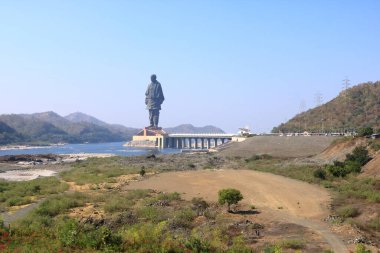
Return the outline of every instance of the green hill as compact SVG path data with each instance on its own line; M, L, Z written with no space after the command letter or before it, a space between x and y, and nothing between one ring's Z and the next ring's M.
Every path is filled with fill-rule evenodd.
M26 114L18 114L0 115L0 145L11 144L42 143L56 143L60 142L75 143L81 143L88 142L92 143L103 142L126 141L131 139L131 136L138 130L135 129L110 125L105 123L101 126L90 122L80 121L73 122L53 112L42 112L44 113Z
M369 82L360 84L341 92L336 98L322 105L299 114L294 117L287 122L273 128L272 132L301 132L305 131L314 132L339 132L357 130L364 127L372 127L376 129L380 129L380 81L375 82Z

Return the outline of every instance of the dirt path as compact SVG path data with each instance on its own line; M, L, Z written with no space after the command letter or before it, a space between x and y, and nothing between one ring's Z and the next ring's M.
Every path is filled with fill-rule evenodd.
M239 189L242 193L244 197L243 204L253 205L262 210L263 215L267 215L269 219L291 222L307 227L322 235L336 253L344 253L348 251L342 241L334 234L329 229L321 220L329 214L328 207L330 200L329 192L325 189L303 182L268 173L246 170L219 170L215 171L206 170L202 171L191 171L162 173L142 181L130 183L126 188L129 189L154 189L167 192L172 192L176 191L182 194L184 198L190 200L194 197L202 197L209 201L217 201L217 194L220 189L229 187Z

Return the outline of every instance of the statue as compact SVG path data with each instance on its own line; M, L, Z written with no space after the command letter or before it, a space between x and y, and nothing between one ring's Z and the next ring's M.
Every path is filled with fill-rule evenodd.
M164 96L162 90L161 84L157 81L156 76L154 73L152 76L151 74L151 82L148 87L145 94L146 95L145 102L146 105L148 110L149 110L150 128L158 128L159 119L159 115L161 108L161 104L162 104L164 100Z

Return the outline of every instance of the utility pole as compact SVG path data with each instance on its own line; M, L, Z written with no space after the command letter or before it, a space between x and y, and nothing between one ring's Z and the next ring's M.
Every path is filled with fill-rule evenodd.
M305 100L302 100L300 104L299 110L300 108L300 114L301 114L306 111L306 104ZM304 131L306 131L306 117L304 114L304 120L303 118L304 124ZM299 133L301 133L301 129L302 119L300 116L299 129Z
M344 113L343 126L343 133L347 132L346 131L346 127L348 131L348 119L347 121L348 113L348 96L347 91L349 88L350 84L350 80L346 77L343 81L343 85L342 89L344 91L342 92L344 100L344 110L343 115Z
M316 107L320 107L321 106L323 102L323 98L321 93L319 92L318 91L315 95L315 99ZM321 131L323 134L324 130L324 121L322 107L321 109Z

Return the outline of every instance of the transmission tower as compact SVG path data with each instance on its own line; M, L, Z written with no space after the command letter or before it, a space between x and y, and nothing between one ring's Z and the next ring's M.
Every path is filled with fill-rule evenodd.
M322 105L323 101L323 97L321 93L319 92L318 91L315 95L315 99L316 107L320 107ZM324 130L324 120L322 108L321 109L321 115L320 113L321 119L321 131L323 134Z
M348 124L348 104L348 97L347 90L349 89L350 85L350 80L346 77L343 81L342 86L342 90L343 90L342 94L343 94L344 101L343 124L343 132L344 134L349 127Z

